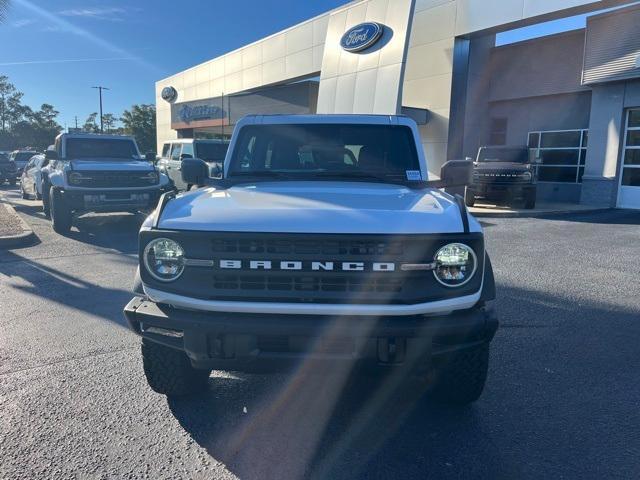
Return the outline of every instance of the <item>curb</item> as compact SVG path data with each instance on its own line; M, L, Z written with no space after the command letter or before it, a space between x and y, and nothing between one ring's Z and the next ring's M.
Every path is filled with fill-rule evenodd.
M495 213L497 212L468 212L473 216L477 218L536 218L550 216L559 216L573 214L580 214L584 213L586 214L609 211L615 210L614 208L608 207L595 207L588 209L556 210L539 211L539 212L518 211Z
M0 202L6 206L12 214L17 217L21 225L23 231L18 235L0 236L0 249L8 249L22 247L30 245L36 241L37 237L31 228L15 210L11 204L0 199Z

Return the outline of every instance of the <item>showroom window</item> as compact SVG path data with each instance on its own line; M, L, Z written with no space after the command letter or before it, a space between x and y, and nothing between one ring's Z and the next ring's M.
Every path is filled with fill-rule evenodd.
M588 130L584 129L574 130L542 131L530 132L528 138L528 147L537 150L537 155L540 159L540 163L537 167L538 182L581 183L585 164L588 139Z

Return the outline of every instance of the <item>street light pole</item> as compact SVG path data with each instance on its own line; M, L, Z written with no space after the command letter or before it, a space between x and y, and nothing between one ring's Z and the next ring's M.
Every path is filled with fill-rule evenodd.
M102 91L105 90L109 90L109 88L101 86L94 86L91 88L98 89L99 91L99 97L100 117L100 133L103 133L103 112Z

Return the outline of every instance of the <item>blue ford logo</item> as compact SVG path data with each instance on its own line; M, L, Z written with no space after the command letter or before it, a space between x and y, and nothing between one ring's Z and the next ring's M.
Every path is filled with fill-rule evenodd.
M374 45L381 38L384 28L384 26L378 23L372 22L367 22L355 26L350 29L342 36L340 44L343 49L349 52L358 52L366 49Z

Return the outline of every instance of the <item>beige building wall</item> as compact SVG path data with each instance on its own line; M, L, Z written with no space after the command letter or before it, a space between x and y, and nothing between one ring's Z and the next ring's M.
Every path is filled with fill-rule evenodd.
M396 113L399 105L429 109L432 113L429 124L421 128L422 141L432 174L438 174L440 165L447 159L453 68L453 50L456 37L490 29L509 28L535 21L537 16L545 20L632 2L627 0L365 0L354 2L156 83L156 100L158 108L158 142L177 135L170 127L170 105L159 97L163 86L173 85L177 90L179 102L228 94L315 74L322 71L318 110L323 112ZM373 53L355 54L337 53L340 38L347 28L368 19L374 19L399 27L390 45ZM410 32L407 50L401 33ZM398 54L407 51L406 60L399 60ZM402 26L412 16L412 25ZM413 12L405 10L414 2Z
M340 114L362 113L389 114L400 113L401 103L400 95L405 64L407 41L415 0L365 0L333 11L330 16L322 65L317 113ZM348 29L364 22L377 22L385 25L384 35L373 47L361 52L346 52L340 45L341 38Z

